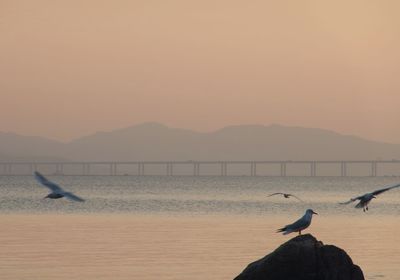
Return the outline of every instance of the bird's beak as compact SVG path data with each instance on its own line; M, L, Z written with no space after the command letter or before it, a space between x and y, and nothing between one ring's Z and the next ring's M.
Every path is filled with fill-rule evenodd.
M313 215L314 214L318 215L319 214L313 211Z
M374 194L373 198L377 198Z

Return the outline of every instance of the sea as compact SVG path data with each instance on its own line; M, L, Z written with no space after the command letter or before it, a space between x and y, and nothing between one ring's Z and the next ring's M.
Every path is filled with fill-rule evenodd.
M368 213L354 207L355 203L347 205L338 204L363 193L400 183L400 177L316 177L172 176L48 176L51 180L85 199L83 204L62 199L55 200L43 199L47 194L47 189L36 182L32 176L0 176L0 279L62 279L113 279L168 280L233 279L250 263L273 251L296 234L283 235L276 233L277 229L300 218L309 207L317 212L310 227L303 232L310 233L325 244L333 244L345 250L356 264L360 266L367 279L399 280L400 275L400 188L383 193L371 202ZM274 192L292 193L301 199L270 196Z

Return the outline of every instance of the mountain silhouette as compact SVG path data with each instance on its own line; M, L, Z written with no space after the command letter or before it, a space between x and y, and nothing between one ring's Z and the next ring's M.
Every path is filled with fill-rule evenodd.
M148 160L309 160L353 160L400 159L400 145L367 140L354 136L341 134L328 130L313 128L292 127L279 125L246 125L228 126L213 132L203 133L185 129L171 128L159 123L146 123L108 132L100 132L65 143L38 137L24 136L8 133L0 133L0 160L21 159L33 159L46 161L51 159L68 160L125 161Z

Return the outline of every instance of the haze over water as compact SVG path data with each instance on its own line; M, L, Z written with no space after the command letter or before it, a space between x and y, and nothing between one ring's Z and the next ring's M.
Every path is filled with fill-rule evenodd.
M204 0L200 2L176 0L164 1L96 1L2 0L0 4L0 30L2 37L0 48L0 89L3 107L0 111L0 130L64 140L69 140L99 131L110 130L148 121L155 121L178 127L194 129L198 131L211 131L232 124L266 124L277 123L285 125L323 128L385 142L400 143L399 114L400 65L399 2L394 0L380 1L322 1L314 0L292 1L216 1ZM19 109L17 118L15 108Z
M400 226L398 218L400 211L400 190L392 190L379 196L370 206L370 211L366 214L350 205L342 206L337 203L360 194L399 182L399 177L349 178L322 177L318 178L226 177L159 177L155 176L137 177L131 176L101 177L50 176L52 180L87 199L83 204L60 200L41 200L47 193L47 189L37 184L32 177L0 177L0 217L2 223L0 265L4 279L227 279L231 279L242 271L247 264L267 254L294 235L285 236L275 233L276 229L299 218L307 208L312 208L320 214L314 217L311 227L305 231L311 233L326 244L334 244L346 250L356 264L360 265L366 275L366 279L400 279L398 246L400 238L396 233ZM266 197L276 191L292 192L302 198L305 202L279 197Z
M400 0L370 1L357 0L335 1L306 0L300 1L158 1L99 1L1 0L0 5L0 161L53 161L228 160L394 160L399 158L400 80ZM368 213L337 203L361 194L400 182L400 177L338 178L328 177L304 178L250 177L64 176L50 176L53 181L88 200L82 204L61 200L42 200L48 191L36 183L32 176L0 176L0 279L15 280L117 279L168 280L233 279L251 262L269 253L291 237L275 233L276 229L297 220L308 207L319 213L307 230L324 242L342 247L364 271L367 279L399 280L400 276L399 234L400 188L384 193L371 203ZM345 174L399 174L398 166L368 163ZM158 128L148 133L133 133L135 125L150 121L192 130ZM231 133L232 125L259 124L283 133L257 133L258 129ZM266 196L277 191L294 193L306 202ZM319 167L318 175L340 175L340 165ZM11 175L19 166L3 164L0 174ZM319 128L328 130L302 129L300 134L289 133L284 127ZM259 167L257 175L272 175ZM59 172L39 166L44 173ZM35 170L34 166L26 165L26 172ZM310 175L308 164L302 175ZM77 164L73 173L82 172Z

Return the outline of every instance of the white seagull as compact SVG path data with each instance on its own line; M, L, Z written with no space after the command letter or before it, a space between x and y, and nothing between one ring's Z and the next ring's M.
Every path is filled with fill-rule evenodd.
M391 189L398 187L400 187L400 184L398 184L392 186L377 190L370 193L367 193L357 197L353 198L352 197L349 201L341 203L339 204L348 204L357 200L359 200L359 203L354 207L357 208L363 208L363 212L368 211L368 205L374 197L375 199L377 194L378 195Z
M85 200L73 194L74 193L64 191L60 186L53 182L52 182L45 177L40 173L36 171L35 170L34 175L36 180L41 184L45 186L50 189L51 192L45 197L43 198L58 199L64 197L70 200L76 201L79 202L84 202Z
M294 195L289 193L284 193L278 192L276 193L275 193L268 195L268 197L276 195L281 195L286 198L288 198L293 197L302 202L304 201L302 200L298 197Z
M282 228L277 230L277 232L283 232L283 235L286 235L293 232L299 232L299 235L301 235L301 231L305 229L310 226L313 214L318 214L311 209L307 209L305 213L305 215L295 222L286 226Z

